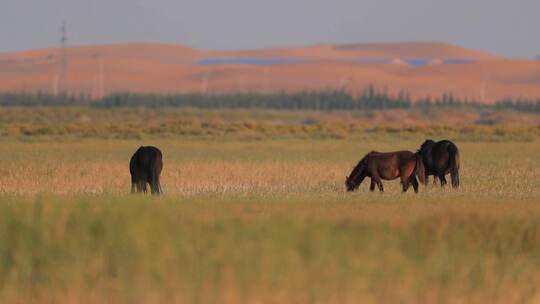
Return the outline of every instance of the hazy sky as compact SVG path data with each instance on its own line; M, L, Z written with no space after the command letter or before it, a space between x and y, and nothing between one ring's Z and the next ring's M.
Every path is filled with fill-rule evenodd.
M447 42L511 57L533 57L540 52L540 0L301 0L57 0L0 0L0 52L54 46L58 44L61 20L67 21L70 45L123 42L155 42L178 43L206 49L234 49L306 45L320 43L400 41L434 41Z

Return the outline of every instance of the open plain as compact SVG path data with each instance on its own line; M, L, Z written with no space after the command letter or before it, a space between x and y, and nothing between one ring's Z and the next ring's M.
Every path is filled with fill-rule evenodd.
M397 111L361 112L319 112L247 110L181 110L53 108L3 108L0 125L0 296L2 303L285 303L373 303L388 302L415 303L500 303L540 301L540 157L538 116L505 112L490 113L501 123L482 126L473 110L468 116L449 112L445 116L458 121L452 128L444 121L419 119L426 116L409 113L407 124L391 123ZM369 151L416 150L425 138L441 139L445 135L457 143L461 153L461 188L454 190L430 183L418 193L402 193L398 181L385 181L385 193L369 192L367 180L356 193L345 193L345 177L360 158ZM165 194L159 197L130 195L129 157L142 144L157 145L164 153L162 183ZM136 123L144 116L145 126Z

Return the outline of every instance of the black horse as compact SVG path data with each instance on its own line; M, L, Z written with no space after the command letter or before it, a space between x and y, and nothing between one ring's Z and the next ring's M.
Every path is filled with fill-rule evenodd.
M347 191L355 191L366 177L371 177L370 191L374 191L376 184L382 193L384 190L382 180L391 180L400 178L403 192L407 191L411 183L415 192L418 192L418 182L416 176L423 185L425 183L424 170L421 156L417 153L410 152L410 151L383 152L372 151L364 156L355 167L349 176L346 176L346 180L345 184Z
M433 175L435 179L440 179L441 187L448 183L447 182L445 176L446 174L450 173L452 185L455 188L459 187L460 182L459 179L459 171L460 163L459 150L455 144L448 140L443 140L436 142L428 138L421 146L417 153L419 153L422 157L425 169L425 176Z
M130 162L130 169L132 186L131 191L132 193L139 192L147 193L147 183L150 184L151 194L159 195L162 191L160 183L160 174L163 168L162 155L161 151L157 148L152 146L142 146L132 155Z

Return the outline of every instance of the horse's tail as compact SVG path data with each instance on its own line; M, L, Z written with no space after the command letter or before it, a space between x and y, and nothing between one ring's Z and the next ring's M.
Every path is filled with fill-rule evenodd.
M453 144L452 144L448 146L450 169L452 187L457 188L458 188L460 183L459 178L459 151L455 145Z
M151 173L152 189L152 194L154 194L159 195L162 191L160 183L160 179L159 175L157 171L157 167L154 160L153 162L152 160L150 169Z
M425 169L423 162L422 157L420 154L416 153L415 155L416 159L416 165L415 172L421 184L426 184Z

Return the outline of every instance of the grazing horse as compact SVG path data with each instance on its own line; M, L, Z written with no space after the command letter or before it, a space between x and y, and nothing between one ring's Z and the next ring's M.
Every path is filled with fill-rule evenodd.
M435 179L440 179L441 187L448 183L447 182L445 176L446 174L450 173L452 185L455 188L459 187L459 171L460 163L459 150L455 144L448 140L443 140L436 142L428 138L421 146L417 153L421 154L424 164L426 176L433 175Z
M376 184L381 192L385 191L381 180L393 180L399 177L401 181L403 193L407 191L411 183L415 192L418 192L418 185L417 176L422 184L425 184L424 168L421 156L417 153L407 151L387 152L385 153L373 151L364 156L359 162L353 170L350 175L346 177L346 187L347 191L355 191L366 177L371 177L370 191L374 191Z
M163 168L162 155L161 151L157 148L152 146L142 146L132 155L130 162L130 169L132 186L131 191L132 193L139 192L147 193L147 183L150 184L151 193L157 195L163 192L162 191L160 183L160 174Z

